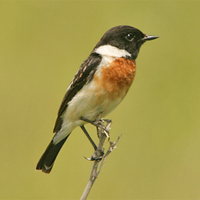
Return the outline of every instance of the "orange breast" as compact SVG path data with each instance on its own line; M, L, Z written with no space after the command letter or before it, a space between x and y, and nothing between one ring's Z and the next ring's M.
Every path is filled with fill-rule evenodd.
M106 92L110 99L115 99L119 97L123 98L126 94L132 83L134 79L136 70L136 64L134 60L125 59L123 58L118 58L120 59L115 59L109 67L107 66L101 68L101 76L96 75L95 73L94 79L97 84Z

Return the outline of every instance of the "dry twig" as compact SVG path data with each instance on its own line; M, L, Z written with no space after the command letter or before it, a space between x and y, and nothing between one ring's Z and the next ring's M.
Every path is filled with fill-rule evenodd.
M97 177L100 172L105 161L110 153L112 152L115 147L116 149L116 144L119 140L121 136L119 136L116 142L110 142L110 145L107 151L104 156L104 150L103 146L105 141L107 137L109 138L108 132L109 132L112 121L110 120L106 120L100 119L99 122L103 125L104 122L108 123L105 125L107 126L102 126L100 129L98 126L97 130L99 138L99 143L97 149L92 156L91 159L87 159L90 160L94 160L94 162L90 176L87 184L83 193L81 197L81 200L85 200L87 197ZM100 163L100 167L99 165Z

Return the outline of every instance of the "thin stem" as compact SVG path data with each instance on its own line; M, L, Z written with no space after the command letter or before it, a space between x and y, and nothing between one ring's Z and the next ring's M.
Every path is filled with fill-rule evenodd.
M82 195L81 200L85 200L87 197L96 179L98 174L97 172L99 161L95 160L93 165L89 180L84 191ZM96 157L97 158L101 156L103 147L106 137L106 135L104 134L102 134L102 130L99 128L98 128L99 142L98 146L92 157Z
M94 162L90 176L88 182L82 195L81 200L86 200L87 197L97 177L100 172L105 161L108 156L112 151L115 147L116 149L116 144L119 140L120 138L119 136L116 142L110 142L110 146L105 155L103 158L104 159L98 159L102 157L103 147L105 141L107 137L104 130L100 127L98 127L97 130L99 137L99 141L98 146L96 150L92 156ZM111 125L111 121L105 121L107 122L106 129L109 130ZM98 168L99 163L101 163L99 169L98 171ZM102 162L99 161L103 160L102 161Z

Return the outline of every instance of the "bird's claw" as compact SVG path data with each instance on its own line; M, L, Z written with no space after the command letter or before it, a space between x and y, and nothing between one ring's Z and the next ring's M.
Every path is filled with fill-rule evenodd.
M91 157L91 158L84 157L86 160L91 161L97 161L98 162L102 160L104 153L103 149L102 151L101 149L100 154L99 156L95 155L97 154L96 150L94 153Z
M86 122L90 123L98 128L102 129L107 138L110 138L109 134L110 126L112 122L112 120L108 119L103 119L103 118L96 120L93 121L89 120L86 118L82 116L81 115L80 119ZM104 123L105 122L108 124L104 125Z
M96 127L99 128L101 128L108 139L110 138L109 134L110 126L112 122L112 120L108 119L102 119L104 118L101 119L94 122L95 124L96 122ZM108 123L106 124L108 125L104 125L104 122Z

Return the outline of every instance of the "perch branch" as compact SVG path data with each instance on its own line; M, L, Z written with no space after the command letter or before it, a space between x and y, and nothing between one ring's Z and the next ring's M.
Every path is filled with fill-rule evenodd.
M94 162L90 176L87 184L83 193L81 197L81 200L86 200L87 197L97 177L101 170L104 163L108 156L113 150L115 147L116 149L116 144L119 140L121 136L119 136L116 142L110 142L110 145L105 155L104 154L104 150L103 146L105 141L108 136L109 139L108 133L110 129L111 123L112 123L111 120L106 120L100 119L99 122L103 124L105 122L107 123L106 126L101 126L97 128L97 132L99 137L99 142L96 150L90 159L87 160L94 160ZM98 165L100 164L100 166ZM106 130L108 131L105 131ZM98 167L99 166L99 169Z

